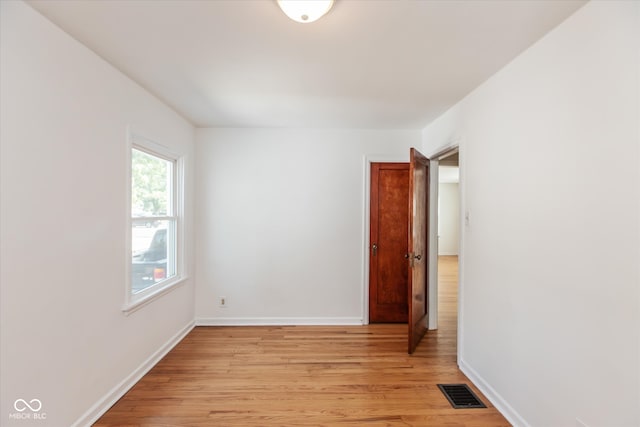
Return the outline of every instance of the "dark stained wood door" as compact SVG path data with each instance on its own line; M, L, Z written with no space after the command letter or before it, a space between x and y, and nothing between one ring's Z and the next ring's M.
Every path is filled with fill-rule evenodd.
M408 267L408 351L411 355L428 329L428 258L429 190L430 180L429 159L411 147L410 156L409 185L409 210L408 251L407 255Z
M404 256L407 252L409 183L409 163L372 163L371 171L370 219L369 322L376 323L407 322L408 316L407 294L408 286L408 273Z

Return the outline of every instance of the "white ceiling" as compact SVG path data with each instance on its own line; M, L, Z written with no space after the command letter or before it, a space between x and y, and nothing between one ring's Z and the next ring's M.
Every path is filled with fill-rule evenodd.
M160 1L138 0L105 1L51 0L31 0L29 4L199 127L284 127L421 129L584 4L584 0L492 0L430 1L408 0L338 0L327 15L315 23L302 24L291 21L279 9L275 0Z

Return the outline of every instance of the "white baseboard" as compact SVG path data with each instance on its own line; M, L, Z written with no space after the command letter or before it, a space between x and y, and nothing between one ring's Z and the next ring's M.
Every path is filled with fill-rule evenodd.
M459 360L459 368L471 381L491 402L496 409L515 427L531 427L520 414L508 404L506 400L493 389L476 371L463 360Z
M123 380L94 405L71 426L78 427L91 426L149 371L194 328L195 324L191 321L177 333L172 337L159 349Z
M323 318L304 318L294 317L278 318L272 317L238 318L225 318L218 317L214 318L196 318L196 326L276 326L299 325L316 325L320 326L335 325L363 325L363 319L355 317Z

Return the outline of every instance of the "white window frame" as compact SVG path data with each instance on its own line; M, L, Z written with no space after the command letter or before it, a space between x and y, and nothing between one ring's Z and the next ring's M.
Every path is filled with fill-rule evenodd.
M145 137L130 128L128 132L126 157L127 167L127 215L126 242L125 284L125 302L121 310L127 315L174 289L186 281L184 251L184 167L185 161L184 156L175 153L166 147ZM175 275L136 293L132 292L132 227L133 223L132 216L132 149L138 150L173 163L172 207L174 214L162 219L175 219L176 235L176 248Z

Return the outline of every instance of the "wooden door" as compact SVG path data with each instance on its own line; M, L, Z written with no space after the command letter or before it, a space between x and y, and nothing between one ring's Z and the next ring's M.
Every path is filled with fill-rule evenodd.
M407 252L409 181L409 163L372 163L371 170L370 219L369 321L373 323L407 322L408 318L407 291L408 287L408 273L404 256Z
M408 251L407 255L408 263L408 350L409 354L413 353L428 328L428 234L429 212L429 159L411 147L410 156L409 185L409 210Z

